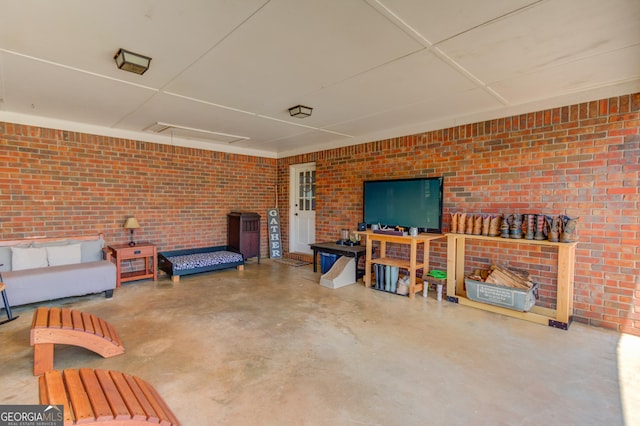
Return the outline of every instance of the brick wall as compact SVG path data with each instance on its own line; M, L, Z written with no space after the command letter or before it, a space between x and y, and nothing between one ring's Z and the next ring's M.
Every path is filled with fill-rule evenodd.
M258 211L262 216L262 256L268 256L265 210L274 205L277 182L283 243L288 250L289 165L312 162L317 163L317 241L337 240L341 228L353 229L362 217L362 180L445 175L445 232L449 229L449 214L460 210L472 213L525 213L566 214L580 219L576 266L574 310L575 320L640 336L640 223L638 217L640 198L640 93L441 130L275 160L249 156L229 154L4 123L0 123L0 238L5 240L39 235L60 236L105 232L108 243L128 240L122 225L127 216L135 215L143 227L136 232L136 240L150 239L164 249L226 244L226 214L233 210ZM504 260L530 267L543 286L541 304L553 305L556 252L552 249L495 245L491 247L470 244L466 262L470 268ZM446 242L433 243L432 268L446 269Z
M266 209L273 206L277 160L215 152L5 123L0 123L0 202L2 206L0 217L0 238L5 240L44 235L52 237L94 234L104 232L107 243L128 241L128 234L122 227L126 218L131 215L137 218L142 227L134 232L137 241L153 241L161 250L225 245L227 240L227 213L234 210L256 211L262 215L262 234L266 235ZM267 241L261 240L263 256L267 253Z
M541 213L549 215L565 214L571 217L580 217L575 276L574 319L600 327L640 335L640 169L640 93L478 123L283 159L279 161L278 178L282 205L287 206L288 167L292 164L316 161L317 175L317 194L316 241L338 240L340 228L353 228L362 220L362 184L364 180L429 176L445 176L444 208L444 232L449 230L450 214L458 211L472 213ZM541 285L540 305L554 307L557 254L554 248L520 245L494 244L490 246L468 242L466 261L467 270L500 262L529 269ZM446 243L432 243L432 268L446 270ZM282 211L283 229L287 228L287 213Z

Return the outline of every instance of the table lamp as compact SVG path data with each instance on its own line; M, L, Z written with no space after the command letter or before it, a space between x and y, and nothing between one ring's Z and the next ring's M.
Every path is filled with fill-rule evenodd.
M136 244L133 239L134 229L140 228L140 226L136 218L134 217L130 217L126 219L124 226L125 229L129 229L130 231L130 239L129 246L135 246Z

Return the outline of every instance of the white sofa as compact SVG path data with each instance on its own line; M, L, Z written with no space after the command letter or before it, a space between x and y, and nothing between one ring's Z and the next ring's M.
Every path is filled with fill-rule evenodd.
M106 297L112 297L116 284L116 265L110 261L103 259L104 241L101 234L91 237L47 238L38 238L9 241L0 241L0 273L6 288L6 295L11 306L15 306L74 296L104 292Z

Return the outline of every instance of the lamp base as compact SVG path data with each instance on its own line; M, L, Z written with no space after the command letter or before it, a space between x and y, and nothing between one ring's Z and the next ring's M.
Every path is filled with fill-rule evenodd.
M133 241L130 241L129 244L130 247L132 247L136 245L137 244Z

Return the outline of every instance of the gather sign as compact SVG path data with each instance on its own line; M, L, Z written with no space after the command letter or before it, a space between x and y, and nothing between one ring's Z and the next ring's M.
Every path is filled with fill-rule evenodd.
M282 258L282 249L280 227L280 220L278 210L279 209L273 208L267 211L268 228L269 238L269 246L270 258Z

